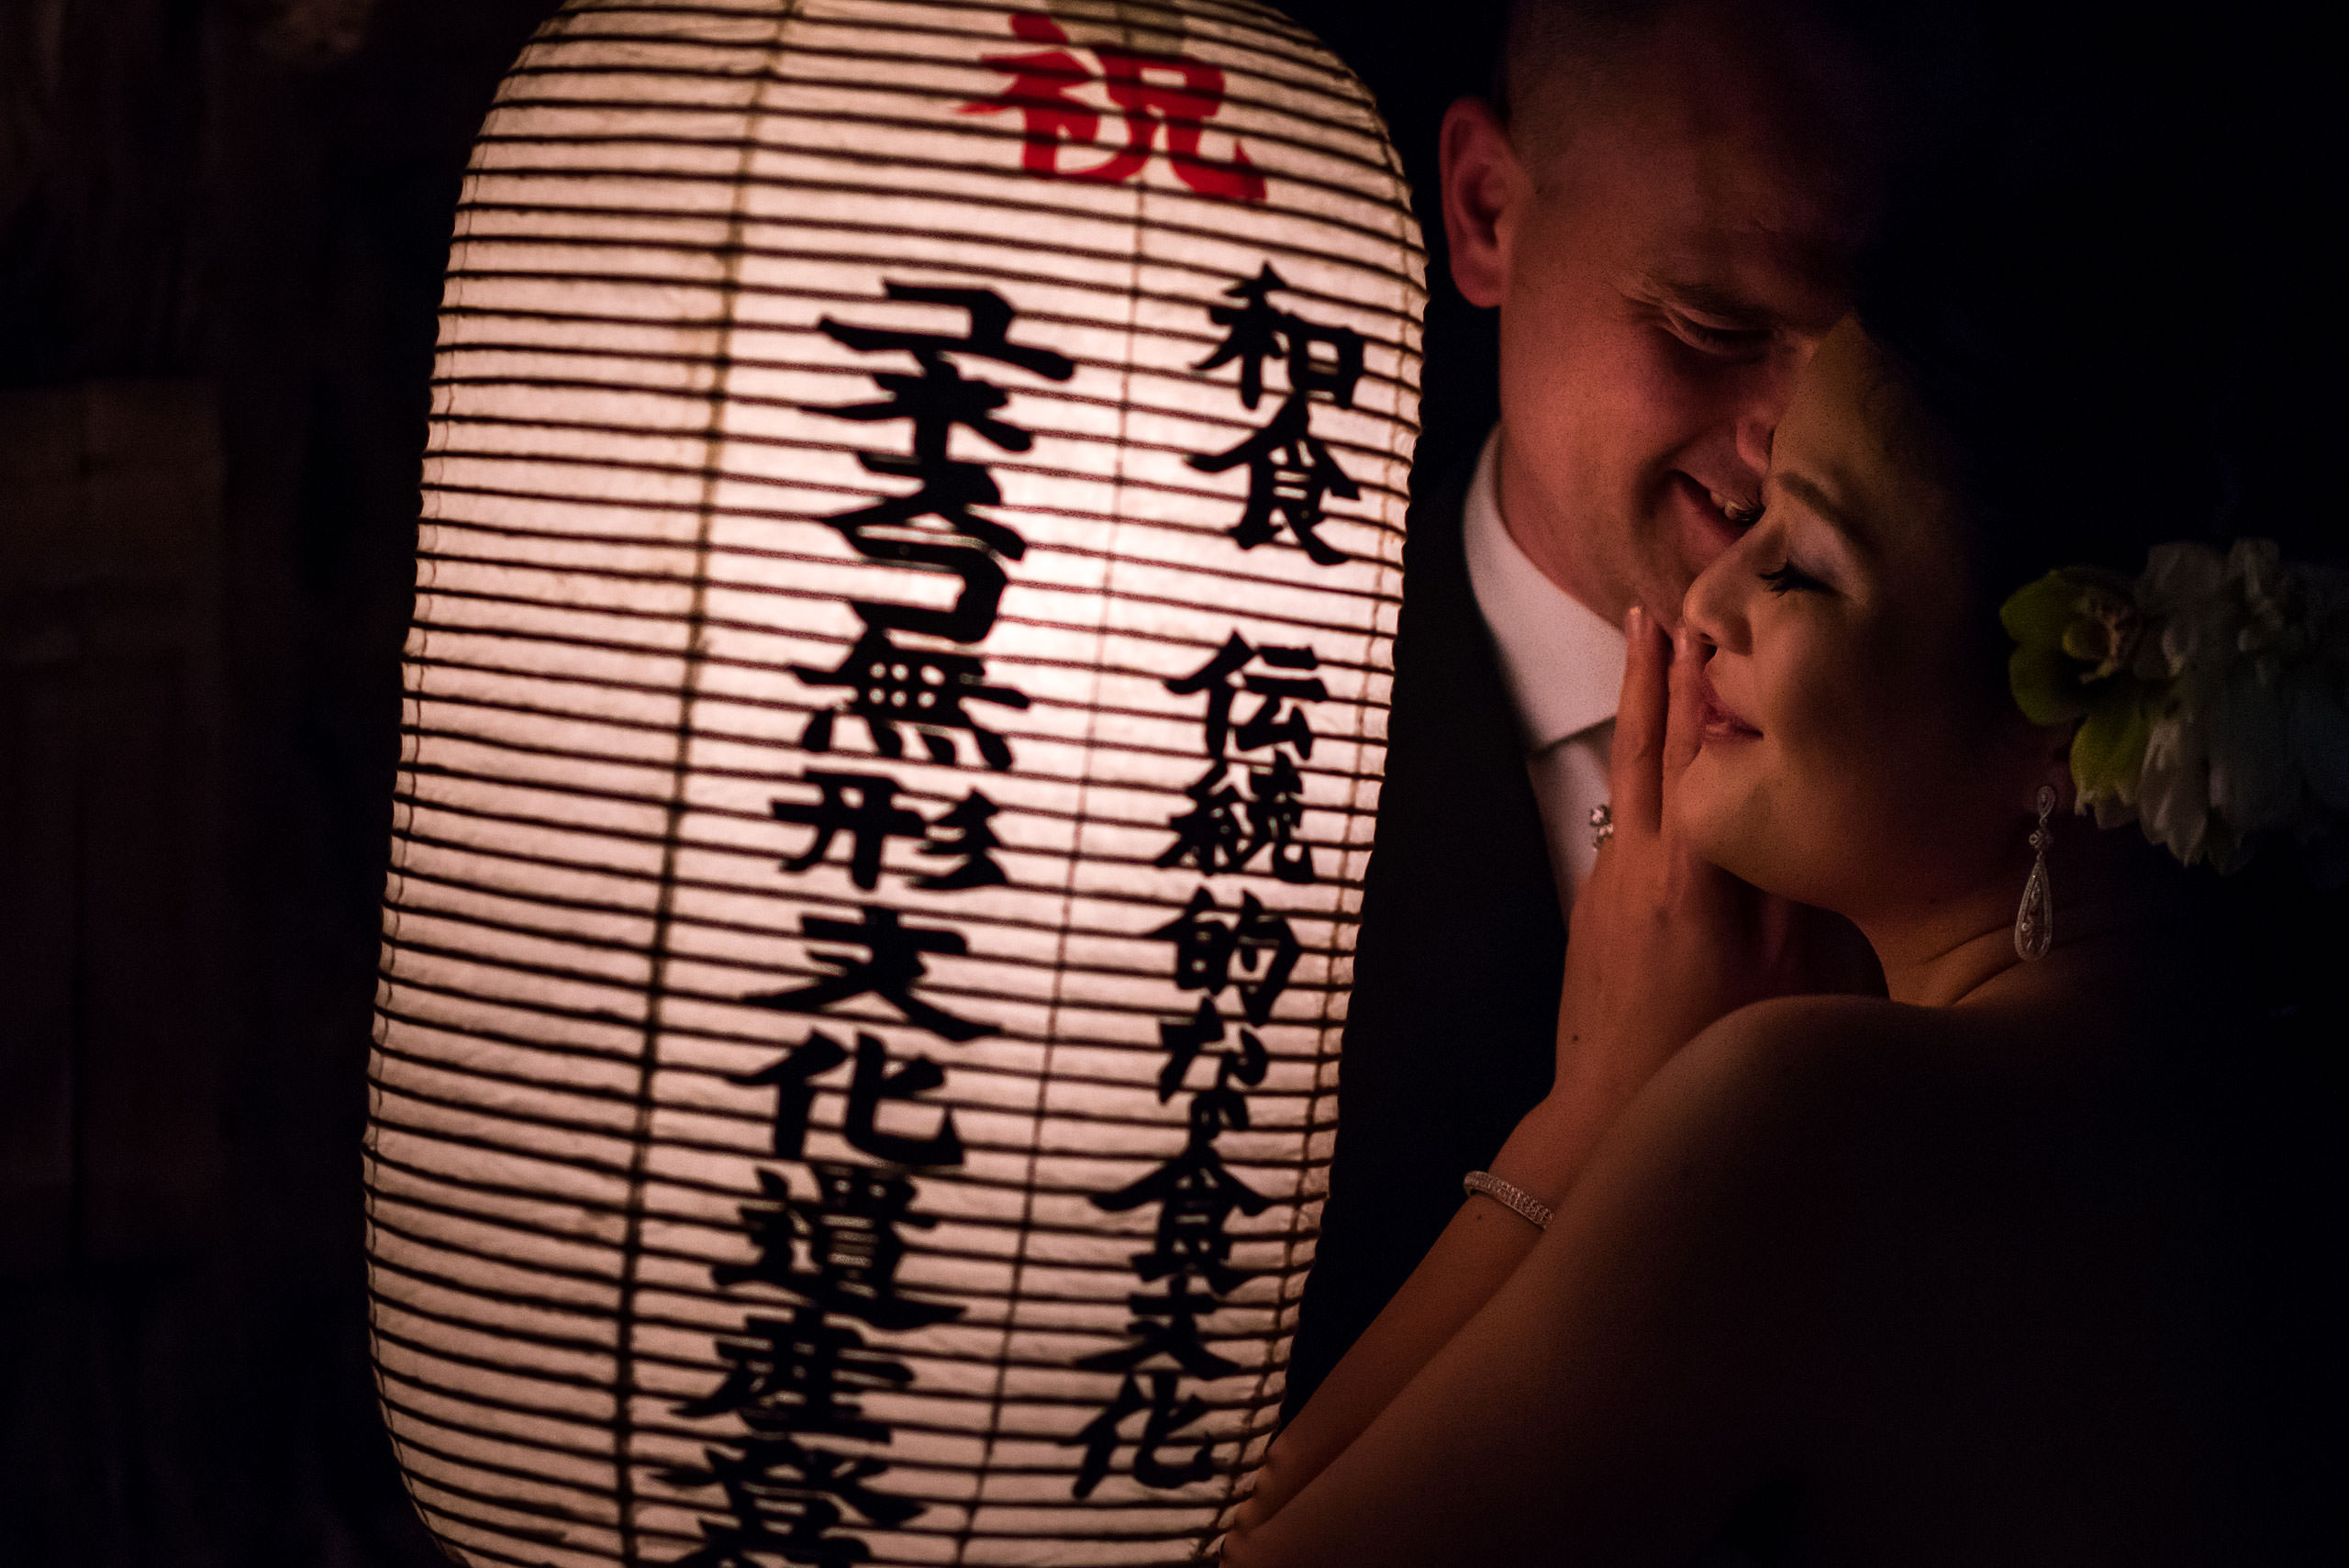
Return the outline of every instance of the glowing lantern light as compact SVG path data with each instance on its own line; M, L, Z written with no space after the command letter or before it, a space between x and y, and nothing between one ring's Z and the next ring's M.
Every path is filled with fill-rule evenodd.
M1363 88L1296 28L1248 0L1072 0L1036 10L953 0L573 0L504 83L467 179L443 309L386 924L367 1173L376 1355L384 1408L417 1502L443 1541L473 1564L1172 1563L1210 1540L1272 1424L1331 1142L1335 1055L1378 779L1417 378L1422 258L1396 162Z

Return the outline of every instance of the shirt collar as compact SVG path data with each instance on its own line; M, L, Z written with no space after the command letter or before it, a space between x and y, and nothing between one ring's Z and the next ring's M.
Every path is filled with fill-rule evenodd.
M1505 526L1498 503L1497 469L1500 432L1497 427L1484 446L1463 507L1464 543L1472 592L1495 642L1528 750L1536 752L1615 717L1624 670L1625 640L1621 631L1552 582L1516 543Z

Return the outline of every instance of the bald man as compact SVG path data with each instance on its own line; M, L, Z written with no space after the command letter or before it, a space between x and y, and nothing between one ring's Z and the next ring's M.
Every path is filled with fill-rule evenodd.
M1306 1291L1287 1394L1293 1413L1394 1294L1457 1209L1464 1173L1483 1167L1550 1084L1567 910L1595 856L1590 813L1604 800L1627 611L1635 603L1672 624L1687 584L1755 515L1772 435L1797 371L1848 304L1849 276L1883 184L1888 50L1820 0L1519 0L1495 99L1455 103L1442 128L1442 205L1453 279L1471 304L1497 311L1500 417L1472 473L1414 509L1408 538L1389 751L1342 1058L1340 1130L1319 1254Z

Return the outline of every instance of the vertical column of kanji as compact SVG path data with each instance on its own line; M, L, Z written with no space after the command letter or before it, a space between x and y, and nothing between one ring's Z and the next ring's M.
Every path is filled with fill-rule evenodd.
M1416 247L1408 210L1361 89L1308 40L1253 7L1052 7L1007 17L1012 46L982 53L999 85L968 107L1019 133L1003 161L1070 204L1120 185L1133 192L1114 515L1083 544L1108 551L1077 842L1022 1274L989 1468L963 1562L1022 1562L1046 1538L1086 1563L1182 1562L1213 1529L1219 1505L1278 1402L1285 1325L1309 1251L1340 1000L1375 778L1417 357L1403 324L1417 297ZM1214 756L1205 752L1210 706L1222 713ZM1304 358L1290 385L1290 337Z
M790 744L807 758L764 803L767 818L790 828L791 848L772 868L788 883L821 869L852 888L852 915L792 898L800 965L754 961L751 967L813 972L803 983L745 990L737 1000L793 1020L884 1015L887 1032L963 1045L1001 1033L1002 1021L930 988L930 961L972 951L948 914L959 897L1006 884L993 799L972 774L1014 776L1019 759L985 710L1028 708L1029 695L989 673L987 649L1024 537L995 514L1002 495L980 451L1027 452L1033 437L1003 417L1011 384L1052 384L1074 373L1068 356L1017 336L1014 307L996 291L906 282L881 275L873 304L892 306L879 323L849 307L819 318L816 332L862 364L874 396L797 406L802 418L841 432L874 488L859 503L814 520L847 548L874 590L844 601L857 630L836 662L785 666L811 705ZM722 1375L668 1410L707 1433L696 1458L661 1473L672 1489L713 1493L695 1542L670 1560L704 1568L918 1559L932 1478L892 1485L894 1429L875 1403L915 1385L917 1361L940 1351L921 1332L959 1322L969 1304L909 1288L900 1277L910 1231L935 1229L917 1178L951 1176L967 1162L941 1061L920 1047L892 1049L882 1028L831 1031L810 1025L772 1058L725 1077L735 1092L769 1096L767 1160L736 1209L748 1256L719 1257L707 1277L742 1315L713 1341ZM944 769L968 781L925 813ZM707 810L721 810L740 788L718 784ZM844 1158L812 1152L811 1128Z
M1202 1322L1223 1312L1254 1273L1234 1264L1234 1218L1263 1216L1287 1195L1252 1185L1228 1164L1221 1140L1254 1125L1249 1092L1265 1084L1272 1058L1259 1032L1271 1023L1304 951L1292 918L1335 913L1320 888L1344 858L1307 839L1305 773L1317 751L1313 711L1331 697L1312 644L1257 642L1235 627L1200 664L1162 680L1165 693L1192 704L1198 772L1184 788L1152 864L1197 877L1181 915L1147 933L1167 946L1166 980L1197 1005L1157 1021L1159 1104L1181 1106L1182 1146L1137 1179L1090 1199L1105 1214L1149 1213L1150 1244L1133 1256L1126 1343L1078 1359L1078 1368L1118 1374L1113 1396L1078 1432L1085 1454L1072 1493L1087 1497L1117 1468L1151 1491L1193 1488L1237 1468L1249 1430L1211 1422L1210 1391L1226 1406L1248 1398L1229 1382L1264 1368L1237 1361L1203 1339ZM1351 407L1364 370L1364 341L1357 329L1315 321L1275 303L1284 281L1268 263L1206 311L1222 336L1191 370L1209 378L1230 366L1238 404L1264 422L1227 450L1189 455L1187 466L1205 474L1244 469L1248 486L1236 520L1222 530L1234 555L1267 547L1294 550L1316 571L1344 567L1352 558L1323 533L1330 499L1358 500L1363 491L1312 423L1318 406ZM1227 1327L1226 1333L1259 1341L1278 1329ZM1242 877L1252 884L1221 900L1218 888Z

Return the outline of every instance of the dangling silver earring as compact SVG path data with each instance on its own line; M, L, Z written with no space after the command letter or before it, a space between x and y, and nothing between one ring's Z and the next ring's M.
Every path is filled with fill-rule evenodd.
M2038 824L2028 840L2036 855L2016 916L2013 939L2017 954L2024 961L2037 961L2050 951L2053 934L2053 906L2046 852L2053 837L2050 819L2058 797L2054 786L2043 784L2036 797Z

